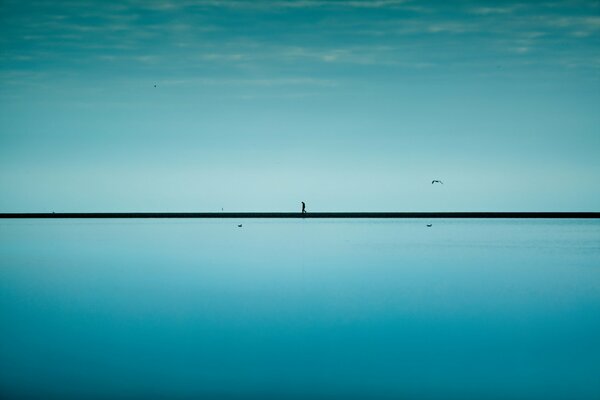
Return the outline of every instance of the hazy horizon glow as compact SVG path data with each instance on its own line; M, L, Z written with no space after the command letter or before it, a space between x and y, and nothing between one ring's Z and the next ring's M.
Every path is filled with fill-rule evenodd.
M196 0L168 1L4 1L0 6L0 212L87 211L295 211L303 199L309 211L599 211L600 158L600 1L517 2L513 1L385 1L269 0L248 2ZM431 179L442 179L445 185L431 185Z

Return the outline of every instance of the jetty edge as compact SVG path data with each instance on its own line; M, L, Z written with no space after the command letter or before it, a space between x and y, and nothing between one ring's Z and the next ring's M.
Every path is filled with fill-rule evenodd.
M243 218L295 218L306 219L327 218L331 219L380 218L395 218L399 219L420 218L440 219L445 218L470 218L493 219L501 218L510 219L520 218L525 219L596 219L600 218L600 212L309 212L305 213L297 212L72 212L53 212L49 213L0 213L0 219L131 219L154 218L205 219L234 218L238 219Z

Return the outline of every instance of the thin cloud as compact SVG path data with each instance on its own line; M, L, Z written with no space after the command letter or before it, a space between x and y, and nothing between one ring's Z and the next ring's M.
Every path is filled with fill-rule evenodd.
M477 7L469 9L468 12L472 14L483 15L485 16L490 15L498 15L511 14L526 6L522 4L517 4L519 5L514 5L506 7Z
M257 0L255 1L217 0L164 1L160 0L147 2L142 2L135 0L130 2L131 5L163 11L176 10L192 7L209 7L222 8L245 9L284 9L313 8L385 8L402 6L412 2L412 0L287 0Z
M289 86L309 86L332 87L339 85L338 81L327 79L317 79L310 77L287 77L283 78L258 78L242 79L220 78L188 79L167 79L161 81L161 85L191 85L214 86L261 86L266 87Z

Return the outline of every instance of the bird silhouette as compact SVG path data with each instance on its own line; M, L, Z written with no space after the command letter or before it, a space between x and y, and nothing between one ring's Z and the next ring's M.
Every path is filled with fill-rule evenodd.
M432 182L432 184L437 183L443 184L444 183L440 180L432 180L431 184Z
M238 224L237 226L241 228L242 226L242 224Z

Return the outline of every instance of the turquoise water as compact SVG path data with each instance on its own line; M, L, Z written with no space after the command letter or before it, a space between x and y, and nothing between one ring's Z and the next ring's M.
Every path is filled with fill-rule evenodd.
M0 392L4 397L67 398L366 398L462 399L477 398L520 399L600 399L600 220L14 220L0 221Z

